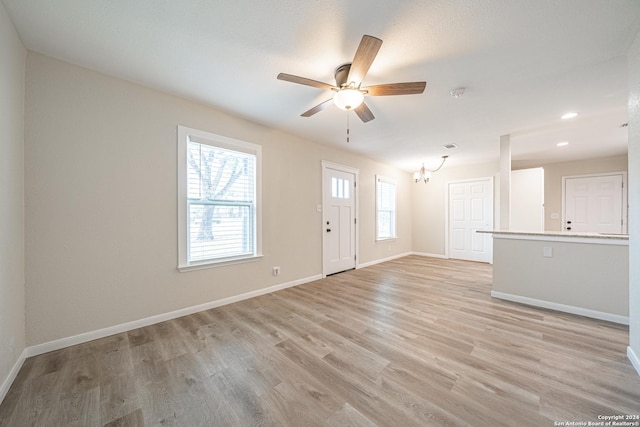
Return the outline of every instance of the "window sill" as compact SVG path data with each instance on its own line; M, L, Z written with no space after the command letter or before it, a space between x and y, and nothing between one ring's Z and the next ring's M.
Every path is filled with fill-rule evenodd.
M393 241L398 239L398 237L389 237L387 238L376 238L376 243L379 243Z
M260 253L259 255L242 257L232 258L227 258L223 260L204 261L197 263L181 265L178 265L177 269L181 272L185 272L204 269L228 266L231 265L247 263L256 261L260 260L264 256Z

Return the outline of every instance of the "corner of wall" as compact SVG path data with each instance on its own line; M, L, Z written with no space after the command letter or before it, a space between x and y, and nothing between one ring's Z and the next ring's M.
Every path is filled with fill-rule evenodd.
M640 364L637 357L640 353L640 265L636 261L640 256L640 214L638 210L640 205L640 32L628 52L628 66L629 90L628 113L629 120L628 133L628 161L629 225L629 310L630 322L628 355L640 375ZM635 359L630 356L635 355Z
M0 61L3 65L0 69L0 255L0 328L0 403L4 398L24 361L26 341L25 275L24 190L25 81L26 51L6 9L4 3L0 1Z

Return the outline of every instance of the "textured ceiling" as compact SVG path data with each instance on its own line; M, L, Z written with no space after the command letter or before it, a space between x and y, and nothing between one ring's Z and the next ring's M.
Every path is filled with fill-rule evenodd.
M490 0L394 1L250 0L222 1L186 0L3 0L27 49L204 103L266 125L282 129L314 141L350 149L411 171L424 161L436 163L441 154L451 154L450 165L498 160L500 135L511 134L513 161L522 165L621 154L627 152L626 110L627 94L626 51L640 29L640 0ZM332 96L322 90L276 80L277 73L285 72L333 84L333 70L340 64L351 61L363 33L375 36L385 41L363 84L427 80L425 94L365 99L377 119L363 125L354 114L351 118L351 143L345 140L346 113L332 106L308 119L299 114ZM569 121L560 121L559 116L568 111L578 111L581 115ZM467 88L463 97L454 99L448 93L457 86ZM441 145L455 143L460 148L446 152ZM558 141L570 141L569 147L557 148Z

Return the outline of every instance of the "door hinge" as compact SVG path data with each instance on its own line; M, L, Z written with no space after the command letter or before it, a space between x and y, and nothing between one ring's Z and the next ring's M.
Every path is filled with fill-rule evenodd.
M357 185L357 184L355 180L354 181L354 189Z
M354 254L354 261L357 261L357 256L358 255Z
M358 223L357 222L357 220L355 217L354 219L354 224Z

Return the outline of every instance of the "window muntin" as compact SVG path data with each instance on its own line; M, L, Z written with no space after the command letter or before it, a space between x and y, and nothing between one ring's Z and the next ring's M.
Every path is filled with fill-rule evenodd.
M248 259L260 256L259 175L261 150L259 146L179 126L179 155L180 159L179 176L180 185L179 232L179 269Z
M384 240L396 238L396 181L391 179L378 175L376 177L376 240Z

